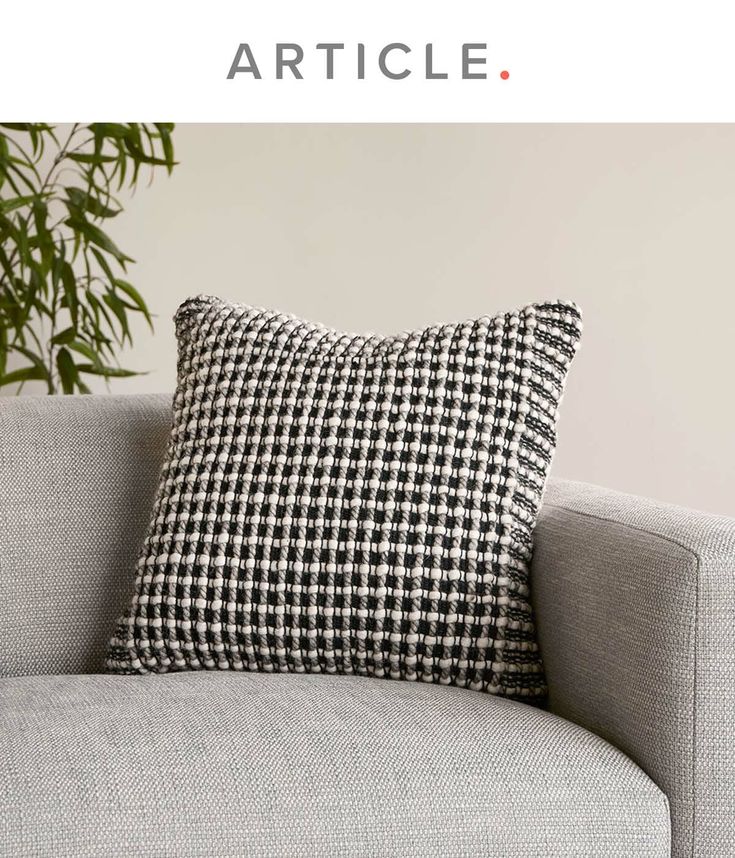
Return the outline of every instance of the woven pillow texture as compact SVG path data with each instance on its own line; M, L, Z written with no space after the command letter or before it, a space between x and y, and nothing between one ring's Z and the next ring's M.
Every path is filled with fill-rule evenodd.
M175 317L180 356L171 438L150 526L139 561L134 597L109 646L107 666L118 673L211 669L344 673L451 684L527 700L541 699L546 691L528 595L532 534L556 440L557 407L581 331L580 312L571 302L538 303L517 311L390 336L346 334L287 315L202 296L183 303Z

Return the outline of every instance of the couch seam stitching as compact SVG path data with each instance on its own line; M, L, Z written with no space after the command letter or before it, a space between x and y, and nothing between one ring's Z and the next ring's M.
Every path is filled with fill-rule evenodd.
M671 537L656 532L647 528L593 513L583 512L575 509L550 502L544 502L544 507L548 507L571 513L572 514L622 527L623 528L646 534L660 540L677 546L693 557L697 562L697 569L695 581L699 579L699 569L701 557L700 553L689 546Z

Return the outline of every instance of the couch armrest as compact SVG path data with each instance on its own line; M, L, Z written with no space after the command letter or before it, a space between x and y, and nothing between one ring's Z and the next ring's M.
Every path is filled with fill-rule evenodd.
M644 769L669 797L672 816L672 856L735 856L735 521L574 482L551 481L536 529L532 582L539 637L549 685L549 706L554 712L593 731L620 748Z

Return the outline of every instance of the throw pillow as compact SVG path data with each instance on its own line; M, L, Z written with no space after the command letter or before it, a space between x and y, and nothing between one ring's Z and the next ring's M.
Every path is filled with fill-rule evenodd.
M543 698L545 687L529 600L529 570L533 531L554 447L558 404L581 331L580 313L573 304L555 301L526 306L517 311L390 336L346 334L287 315L200 296L184 303L175 317L180 357L170 443L150 526L138 565L134 598L109 647L108 666L112 671L145 673L190 669L219 669L343 673L452 684L528 700Z

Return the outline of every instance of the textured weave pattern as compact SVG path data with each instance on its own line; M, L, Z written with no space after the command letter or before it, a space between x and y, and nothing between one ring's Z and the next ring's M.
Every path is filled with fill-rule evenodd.
M121 672L215 669L344 673L449 683L517 697L539 698L545 691L527 596L531 535L554 445L557 406L580 333L580 316L573 304L553 303L528 306L517 312L387 337L346 335L289 316L199 297L184 304L178 312L179 380L169 454L144 551L140 559L135 601L111 645L108 667Z
M619 751L579 727L525 704L458 689L348 677L257 675L220 672L149 676L41 677L0 681L0 857L18 858L87 858L91 856L218 856L334 858L511 858L667 858L669 837L667 801L650 779Z
M0 675L102 672L111 629L129 601L131 574L145 534L171 424L171 396L86 396L0 399Z
M643 768L667 794L671 805L674 858L731 858L735 853L735 521L578 483L552 481L538 521L533 569L533 590L541 646L549 683L549 702L553 711L609 739Z

